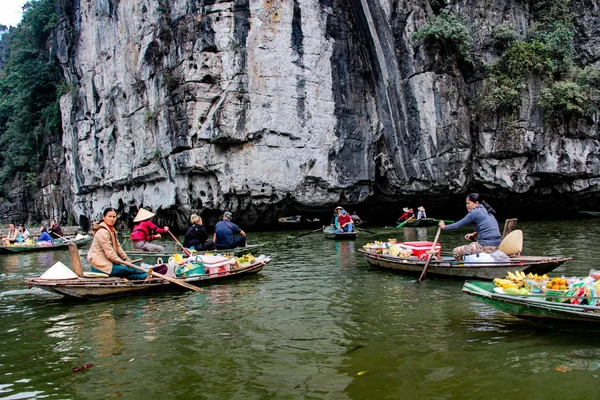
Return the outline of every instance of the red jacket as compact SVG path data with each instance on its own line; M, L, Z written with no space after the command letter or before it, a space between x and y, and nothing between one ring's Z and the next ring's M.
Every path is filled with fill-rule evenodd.
M347 213L344 215L345 214L340 214L338 217L338 225L341 229L345 223L346 224L353 221L352 220L351 216Z
M156 225L149 220L146 220L134 225L131 235L131 240L135 242L138 241L152 241L155 237L153 232L162 234L168 232L162 228L157 227Z

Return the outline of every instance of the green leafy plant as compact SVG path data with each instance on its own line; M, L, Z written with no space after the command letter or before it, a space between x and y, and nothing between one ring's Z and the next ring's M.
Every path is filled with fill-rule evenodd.
M586 96L582 93L582 89L576 82L570 81L561 81L553 83L551 87L541 90L539 102L549 115L555 118L561 118L564 116L584 116L586 109Z
M442 46L455 49L462 58L468 62L472 62L471 53L471 34L469 28L461 20L458 14L453 13L443 10L436 18L428 22L420 29L413 34L412 38L417 43L425 41L430 41L438 43Z

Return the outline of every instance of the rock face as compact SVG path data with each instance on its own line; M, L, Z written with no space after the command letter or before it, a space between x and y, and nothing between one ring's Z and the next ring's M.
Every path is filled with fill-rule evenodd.
M494 195L500 208L517 212L532 202L573 211L572 199L581 199L580 209L596 206L600 182L598 117L550 130L544 125L534 83L523 99L517 126L506 130L499 118L483 122L473 121L469 103L481 87L482 73L476 68L464 68L445 53L412 42L411 36L432 14L432 3L410 0L394 2L382 0L199 1L191 0L101 0L76 2L74 21L59 28L57 52L73 90L61 99L64 134L64 182L71 182L65 194L73 214L97 217L107 205L133 215L140 205L158 211L162 218L183 227L191 211L202 211L212 224L222 210L232 210L237 221L252 225L302 210L324 211L339 203L373 209L388 202L416 201L440 208L476 189ZM462 2L452 7L470 24L477 56L487 63L497 57L490 49L490 27L508 21L525 32L533 24L527 2L497 0L491 3ZM573 1L576 19L576 52L583 65L600 62L600 27L597 0Z

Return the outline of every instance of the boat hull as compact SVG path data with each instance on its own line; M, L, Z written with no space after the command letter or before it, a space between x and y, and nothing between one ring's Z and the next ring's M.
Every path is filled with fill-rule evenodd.
M335 233L333 228L329 227L327 227L323 229L323 233L326 239L333 240L356 240L358 231L349 232L345 232Z
M511 262L505 263L472 263L466 264L458 262L452 258L443 258L440 260L432 260L427 271L427 276L448 278L473 279L481 279L490 280L497 278L505 277L508 271L520 270L526 273L543 274L553 270L563 263L572 258L552 258L542 257L522 256L511 259ZM413 274L421 274L427 260L415 260L368 252L362 249L359 249L366 259L369 264L375 267Z
M145 281L131 281L118 278L80 278L65 280L44 280L37 278L25 280L29 287L35 287L73 299L88 300L94 300L143 294L154 292L181 290L187 290L180 286L158 278ZM181 279L181 281L197 286L201 286L228 280L239 279L259 273L272 259L268 258L264 260L239 269L213 274L205 274Z
M419 219L412 221L408 222L402 226L406 227L427 227L434 226L438 225L439 222L440 221L432 218L424 218L423 219Z
M37 246L39 245L23 246L16 245L10 246L0 246L0 254L10 254L26 252L36 252L45 251L62 250L67 249L69 243L73 243L78 246L82 246L90 242L93 238L90 236L79 240L66 241L62 242L56 242L51 246Z
M508 314L544 325L553 329L600 332L600 307L575 305L568 303L556 303L546 301L544 296L525 296L498 294L493 291L494 285L488 282L474 282L466 281L461 291L475 297L482 302Z

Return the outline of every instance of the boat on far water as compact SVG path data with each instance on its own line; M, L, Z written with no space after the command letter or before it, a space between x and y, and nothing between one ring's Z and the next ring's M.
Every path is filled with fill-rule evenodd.
M579 214L581 214L586 217L593 218L600 218L600 211L579 211Z
M82 246L90 242L92 239L92 235L79 235L75 237L66 237L63 239L55 239L53 244L40 244L36 243L28 244L16 244L8 246L0 246L0 254L10 254L26 252L48 251L64 249L67 249L69 244L73 243L78 246Z

